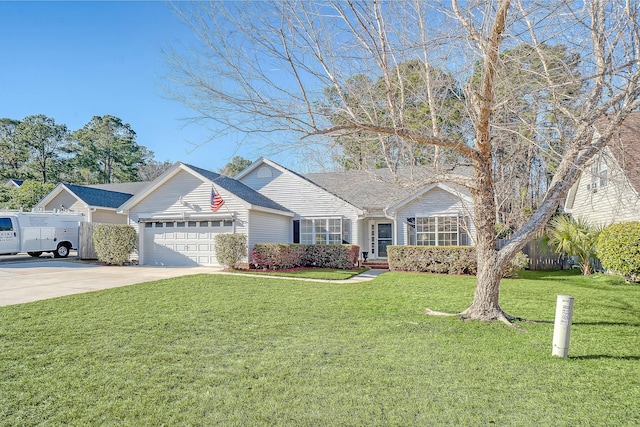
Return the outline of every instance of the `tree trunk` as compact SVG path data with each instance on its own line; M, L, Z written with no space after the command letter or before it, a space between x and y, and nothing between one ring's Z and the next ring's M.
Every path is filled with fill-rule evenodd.
M499 293L500 283L503 273L503 268L498 262L497 251L494 249L487 252L478 251L478 268L475 293L472 303L462 314L465 319L487 321L500 320L504 321L508 317L502 310L499 304Z
M472 193L474 202L475 220L477 239L476 251L478 268L474 298L471 305L462 313L465 319L486 321L499 320L506 321L507 316L499 306L499 294L500 282L507 262L498 255L496 233L496 213L490 155L483 158L477 160L480 164L475 169L475 179L478 185Z

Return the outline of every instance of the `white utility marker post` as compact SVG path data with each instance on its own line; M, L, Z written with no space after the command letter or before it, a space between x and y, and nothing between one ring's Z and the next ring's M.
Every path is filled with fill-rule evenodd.
M570 333L574 302L574 297L566 295L557 295L557 301L554 327L552 356L567 357L570 343Z

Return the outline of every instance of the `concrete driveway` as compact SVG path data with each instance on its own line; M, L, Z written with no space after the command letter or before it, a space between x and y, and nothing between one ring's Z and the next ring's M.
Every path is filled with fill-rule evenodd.
M2 256L0 260L0 306L16 304L104 289L168 278L193 274L217 272L221 270L213 267L166 267L144 266L107 266L70 259L25 259L18 256L14 258Z

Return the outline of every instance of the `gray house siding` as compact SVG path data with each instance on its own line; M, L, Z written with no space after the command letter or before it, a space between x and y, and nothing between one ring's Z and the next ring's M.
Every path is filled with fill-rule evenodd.
M292 220L290 217L252 210L249 213L249 229L248 246L249 254L251 254L253 247L256 243L291 243L293 238L292 233Z
M349 221L350 233L350 243L361 244L362 236L358 233L361 229L357 223L359 211L356 207L318 187L305 179L290 172L285 172L266 164L264 164L242 178L241 182L295 213L295 220L303 219L324 218L333 217Z
M640 221L640 197L634 189L615 159L605 150L605 154L602 158L607 168L606 185L603 186L600 177L594 177L591 171L591 164L600 159L595 159L586 166L580 178L570 192L569 196L572 200L572 206L566 210L575 217L587 220L594 225L605 226L613 223L627 221Z
M470 218L469 222L471 238L474 242L476 233L472 219L472 207L466 204L461 198L456 195L437 187L435 187L417 199L400 208L395 214L396 222L397 244L402 245L408 244L407 239L410 227L407 222L407 218L443 216L457 215Z

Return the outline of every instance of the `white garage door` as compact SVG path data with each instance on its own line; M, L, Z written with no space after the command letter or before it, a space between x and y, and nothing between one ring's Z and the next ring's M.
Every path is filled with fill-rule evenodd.
M206 266L218 266L219 264L215 256L215 235L221 233L231 233L233 229L231 220L217 220L213 221L157 221L144 223L143 251L144 251L143 261L146 265L191 266L201 265Z

